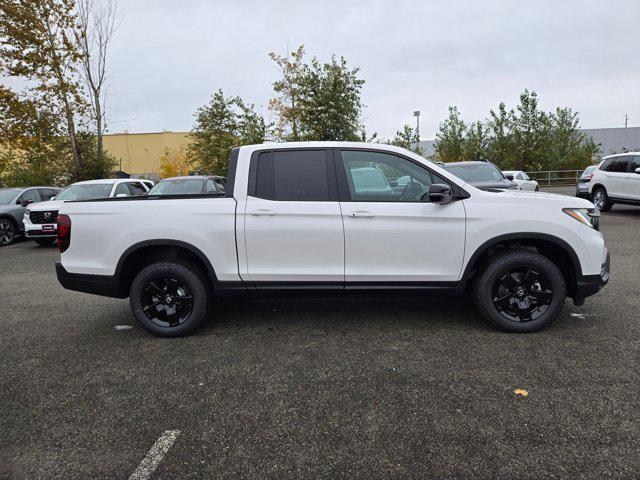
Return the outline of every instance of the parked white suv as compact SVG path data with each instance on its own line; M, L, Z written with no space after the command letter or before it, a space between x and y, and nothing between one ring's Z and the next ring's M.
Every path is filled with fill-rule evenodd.
M615 203L635 205L640 205L640 152L628 152L604 157L598 168L591 177L590 184L590 191L594 204L603 212L609 211Z
M520 171L503 171L504 176L509 180L515 182L520 190L533 191L539 191L539 186L537 181L529 177L526 172Z
M25 212L23 221L26 237L35 241L41 245L53 244L57 236L57 219L59 208L65 201L76 200L84 200L114 197L124 197L145 195L153 185L152 181L137 179L101 179L78 182L70 185L50 200L30 205Z
M58 279L66 289L129 299L134 314L143 326L159 336L179 336L192 332L205 320L212 295L318 293L325 295L408 293L415 295L471 293L481 314L495 325L507 331L524 332L539 330L557 318L568 296L578 305L601 289L609 279L609 255L597 226L597 212L589 201L569 196L518 191L480 190L413 152L390 145L340 142L306 142L244 146L232 150L225 192L67 202L60 207L58 242L62 260L56 265ZM382 182L368 178L380 174L387 178Z

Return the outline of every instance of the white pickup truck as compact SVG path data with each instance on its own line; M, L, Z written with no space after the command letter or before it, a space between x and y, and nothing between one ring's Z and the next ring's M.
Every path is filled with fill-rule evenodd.
M428 293L471 294L484 318L503 330L519 332L538 331L558 317L567 296L580 306L586 297L597 293L609 280L609 256L598 228L598 211L587 199L533 192L479 190L411 151L387 145L339 142L312 142L252 145L233 149L229 163L226 193L148 196L65 202L58 215L60 260L56 265L58 280L67 289L120 298L129 297L134 316L152 333L162 336L178 336L190 333L203 323L213 296L235 293L248 295L305 293L326 295L398 293L420 295Z

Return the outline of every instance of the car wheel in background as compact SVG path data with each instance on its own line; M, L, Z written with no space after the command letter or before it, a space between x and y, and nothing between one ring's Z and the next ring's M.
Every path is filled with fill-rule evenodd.
M609 199L605 189L601 187L599 187L593 190L593 202L596 207L602 212L606 212L610 211L614 203Z
M15 239L16 233L16 228L12 221L7 219L0 219L0 246L7 246L12 244Z
M50 246L54 244L56 239L54 238L41 238L33 240L40 246Z
M164 337L177 337L186 335L191 333L199 327L205 319L210 298L210 285L204 273L193 264L168 261L162 261L145 267L136 277L133 282L130 293L130 302L133 313L143 326L153 334Z
M482 273L473 286L473 297L478 308L486 319L501 330L512 332L534 332L545 327L557 318L564 304L566 296L566 286L562 274L553 262L546 257L534 251L514 249L492 256Z

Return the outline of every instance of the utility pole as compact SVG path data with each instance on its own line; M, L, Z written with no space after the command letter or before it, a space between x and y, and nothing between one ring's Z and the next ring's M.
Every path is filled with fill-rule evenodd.
M416 134L418 145L420 141L419 125L420 111L414 111L413 114L416 118Z
M625 119L624 128L624 143L623 150L626 149L627 141L626 142L627 136L628 117L628 114L624 114Z

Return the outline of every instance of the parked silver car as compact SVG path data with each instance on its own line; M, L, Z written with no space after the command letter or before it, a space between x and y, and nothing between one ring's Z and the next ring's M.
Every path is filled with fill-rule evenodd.
M577 181L576 186L576 197L579 197L589 199L591 198L590 191L590 185L589 183L593 175L598 168L598 165L590 165L582 172Z
M60 192L61 188L46 186L39 187L13 188L4 188L0 189L0 247L10 245L14 241L16 237L24 232L23 218L27 205L37 202L48 200Z

